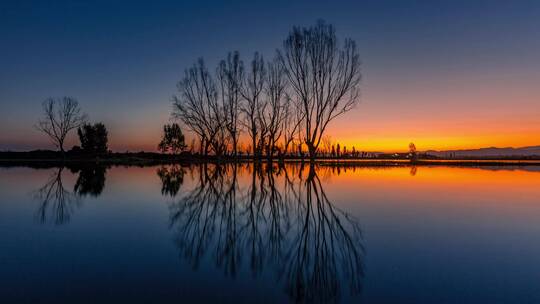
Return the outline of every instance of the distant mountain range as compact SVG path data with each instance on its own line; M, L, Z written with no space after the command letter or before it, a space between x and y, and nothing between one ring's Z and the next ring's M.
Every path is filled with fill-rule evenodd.
M540 156L540 146L531 146L527 147L523 147L517 148L509 147L501 148L493 147L476 149L458 150L453 150L439 151L431 150L425 151L425 153L439 157L505 157L528 156Z

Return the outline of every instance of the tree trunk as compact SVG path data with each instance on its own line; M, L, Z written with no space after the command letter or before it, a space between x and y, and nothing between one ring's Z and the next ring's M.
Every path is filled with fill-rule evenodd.
M252 139L252 157L255 158L256 158L257 152L256 153L257 148L257 145L255 136L253 136Z
M233 133L233 156L236 160L237 156L237 142L236 133Z

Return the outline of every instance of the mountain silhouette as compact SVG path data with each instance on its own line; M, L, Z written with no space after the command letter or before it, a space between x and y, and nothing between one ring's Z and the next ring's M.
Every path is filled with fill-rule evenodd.
M540 146L530 146L526 147L521 147L517 148L509 147L500 148L496 147L492 147L475 149L453 150L447 150L441 151L431 150L425 151L425 153L439 157L450 157L448 156L456 157L505 157L528 156L526 157L535 156L540 156Z

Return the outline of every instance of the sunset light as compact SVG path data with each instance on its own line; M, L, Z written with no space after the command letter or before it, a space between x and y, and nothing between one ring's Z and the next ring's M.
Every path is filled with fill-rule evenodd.
M528 0L346 0L198 1L0 0L0 303L292 303L301 304L372 303L511 304L540 303L540 43L540 1Z

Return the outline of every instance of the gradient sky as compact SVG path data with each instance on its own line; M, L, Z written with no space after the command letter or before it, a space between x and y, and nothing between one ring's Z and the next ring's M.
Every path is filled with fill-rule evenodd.
M328 132L336 140L360 150L394 151L405 150L412 140L420 150L441 149L540 145L540 1L210 1L144 3L135 1L1 1L0 9L0 150L22 150L53 147L46 138L32 127L41 116L41 103L46 97L75 96L92 121L103 121L109 128L111 148L116 151L135 150L156 150L163 124L170 120L171 100L184 69L202 55L211 67L231 50L239 50L245 61L257 50L270 59L293 25L311 25L321 18L335 25L340 38L351 37L357 42L362 60L363 76L361 102L358 108L334 122ZM74 135L68 146L76 143Z

